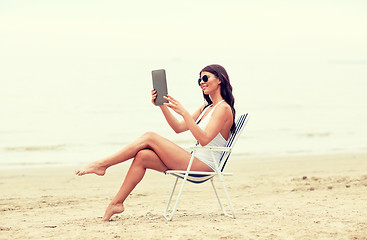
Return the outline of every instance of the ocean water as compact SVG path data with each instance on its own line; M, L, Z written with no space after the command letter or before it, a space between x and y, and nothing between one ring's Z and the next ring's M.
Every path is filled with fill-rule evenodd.
M0 168L15 168L51 166L82 165L115 152L147 131L154 131L184 147L192 145L194 140L190 132L176 135L169 127L159 109L151 103L151 69L166 68L169 93L178 100L191 112L195 111L203 102L201 91L197 85L198 72L208 63L178 59L166 60L168 61L126 60L82 63L75 61L49 63L45 60L38 69L33 67L13 75L9 74L10 70L1 76L0 103ZM250 160L259 156L303 155L354 152L367 152L367 99L366 94L367 62L331 61L314 61L310 62L299 62L286 61L274 62L226 61L221 63L227 70L233 85L237 114L250 113L250 119L235 149L233 154Z

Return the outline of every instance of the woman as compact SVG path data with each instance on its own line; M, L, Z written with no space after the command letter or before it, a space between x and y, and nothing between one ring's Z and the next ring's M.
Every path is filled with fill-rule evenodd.
M232 93L232 88L226 71L221 65L209 65L200 72L200 77L198 82L203 92L207 104L201 107L191 115L187 111L178 101L169 95L164 98L169 101L160 107L162 112L171 128L177 133L183 132L189 130L200 145L221 146L225 146L230 134L235 128L234 120L235 118L234 99ZM124 212L124 202L127 197L144 176L146 169L153 169L162 172L169 170L186 170L191 156L189 152L167 139L152 132L147 132L139 138L114 155L98 161L93 162L81 169L76 171L76 174L80 176L91 173L103 176L107 168L111 166L133 158L133 161L122 185L120 189L107 208L102 221L108 221L112 215ZM191 170L196 171L214 171L214 164L210 154L204 152L197 152L192 165ZM169 109L171 109L183 117L183 121L179 121L171 112ZM157 95L156 90L152 89L152 99L153 105ZM219 161L219 155L217 155L215 160Z

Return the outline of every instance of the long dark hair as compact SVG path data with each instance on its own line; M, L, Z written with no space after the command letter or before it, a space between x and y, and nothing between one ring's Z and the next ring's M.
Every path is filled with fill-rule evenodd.
M216 76L216 77L220 79L221 83L220 82L221 90L221 95L223 98L228 104L231 107L233 116L233 124L231 127L231 132L235 132L235 116L236 112L234 106L234 98L232 92L232 87L227 73L225 69L225 68L220 65L216 64L212 64L205 67L200 71L200 76L202 72L209 72ZM209 95L203 93L204 98L208 104L207 106L213 103Z

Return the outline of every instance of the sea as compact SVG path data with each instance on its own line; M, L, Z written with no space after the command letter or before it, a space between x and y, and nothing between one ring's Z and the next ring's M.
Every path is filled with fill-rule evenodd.
M13 73L2 74L0 81L0 169L41 167L78 166L111 155L146 132L153 131L173 141L185 149L196 142L190 132L176 134L166 122L159 108L152 104L150 92L152 88L151 70L166 69L169 93L191 112L199 108L204 102L201 91L197 84L200 70L212 62L183 59L111 59L103 61L91 61L83 63L70 60L50 63L46 61L27 69L14 69ZM233 88L237 116L248 112L250 117L247 125L235 147L233 155L239 159L249 161L262 157L326 154L355 153L367 152L367 61L332 60L294 61L290 60L276 61L227 60L220 62L214 62L222 65L227 69Z

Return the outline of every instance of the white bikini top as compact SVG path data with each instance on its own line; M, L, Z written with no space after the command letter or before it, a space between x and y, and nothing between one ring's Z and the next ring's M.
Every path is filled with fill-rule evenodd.
M216 104L210 111L207 116L206 115L204 119L202 119L204 115L209 108L210 107L205 108L201 114L199 116L196 122L201 129L205 130L211 118L212 114L217 106L225 100L222 100ZM208 142L207 146L225 146L227 139L226 141L220 132L219 132L217 136L209 143Z

